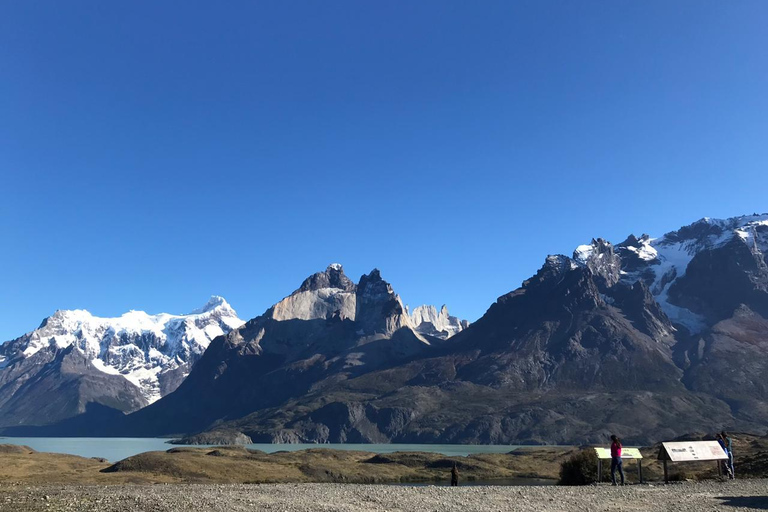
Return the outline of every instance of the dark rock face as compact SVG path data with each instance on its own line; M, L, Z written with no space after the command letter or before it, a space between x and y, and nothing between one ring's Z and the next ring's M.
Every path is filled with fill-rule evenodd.
M61 421L85 413L89 404L99 404L116 411L132 411L147 405L140 390L121 376L106 374L92 367L90 361L80 352L71 346L54 353L42 351L6 369L0 375L0 418L7 420L3 426L11 427L17 425L44 425Z
M701 337L692 345L687 354L690 365L686 372L684 381L690 389L708 394L726 402L734 413L760 422L768 413L768 383L766 379L768 372L768 319L742 305L727 319L717 323L705 336Z
M664 387L674 385L681 374L672 361L668 348L633 327L622 310L606 302L609 297L601 294L594 275L588 267L576 267L555 281L549 280L527 282L521 289L500 298L478 322L457 337L456 342L480 350L477 358L457 372L459 378L484 385L509 387L522 391L542 390L563 387L570 389L635 389L643 383ZM649 311L652 323L663 324L664 319L653 317Z
M408 325L407 316L400 300L395 294L390 285L382 279L378 269L374 269L370 274L362 276L357 289L355 322L362 332L369 335L380 334L391 336L395 331Z
M613 289L614 304L621 309L627 319L631 321L636 329L655 340L662 340L670 336L674 331L672 323L655 300L645 282L639 280L631 285L621 283Z
M727 318L742 304L746 304L751 308L764 316L768 316L768 265L766 265L765 255L739 240L735 239L720 247L699 252L691 261L686 270L686 274L680 278L670 287L669 296L671 302L715 321Z

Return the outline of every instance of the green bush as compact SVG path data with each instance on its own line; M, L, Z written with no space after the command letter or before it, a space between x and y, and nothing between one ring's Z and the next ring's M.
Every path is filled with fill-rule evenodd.
M598 462L597 455L593 449L589 448L577 452L561 464L559 485L589 485L597 482Z

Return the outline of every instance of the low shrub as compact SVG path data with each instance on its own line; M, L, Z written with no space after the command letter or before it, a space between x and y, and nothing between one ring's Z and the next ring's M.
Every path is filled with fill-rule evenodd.
M589 485L597 482L598 472L598 460L596 452L592 449L584 449L574 454L568 459L561 464L559 485Z

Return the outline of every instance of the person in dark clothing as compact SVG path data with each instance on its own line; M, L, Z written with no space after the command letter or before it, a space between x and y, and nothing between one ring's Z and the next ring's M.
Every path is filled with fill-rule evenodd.
M458 486L459 473L458 471L457 464L454 462L451 472L451 486Z
M723 432L716 434L716 438L721 447L725 453L728 457L728 460L721 461L721 467L731 480L734 476L731 467L731 463L732 457L726 441L726 437Z
M625 484L625 478L623 470L623 465L621 456L622 446L620 439L615 435L611 435L612 444L611 445L611 477L613 486L617 486L616 475L615 475L617 468L619 472L622 486Z
M723 441L724 447L729 458L728 464L730 471L730 478L735 479L734 457L733 452L732 444L732 440L725 431L722 431L720 435L721 435Z

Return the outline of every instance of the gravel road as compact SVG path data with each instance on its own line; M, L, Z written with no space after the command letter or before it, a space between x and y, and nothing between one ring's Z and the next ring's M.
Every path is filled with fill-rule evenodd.
M150 512L257 511L436 511L487 512L496 510L577 512L582 511L730 511L739 512L768 510L768 480L744 480L732 482L712 482L649 486L601 487L446 487L409 487L374 485L330 484L228 485L189 485L185 484L118 486L37 486L0 484L0 512L55 511L97 511L102 512L145 511Z

